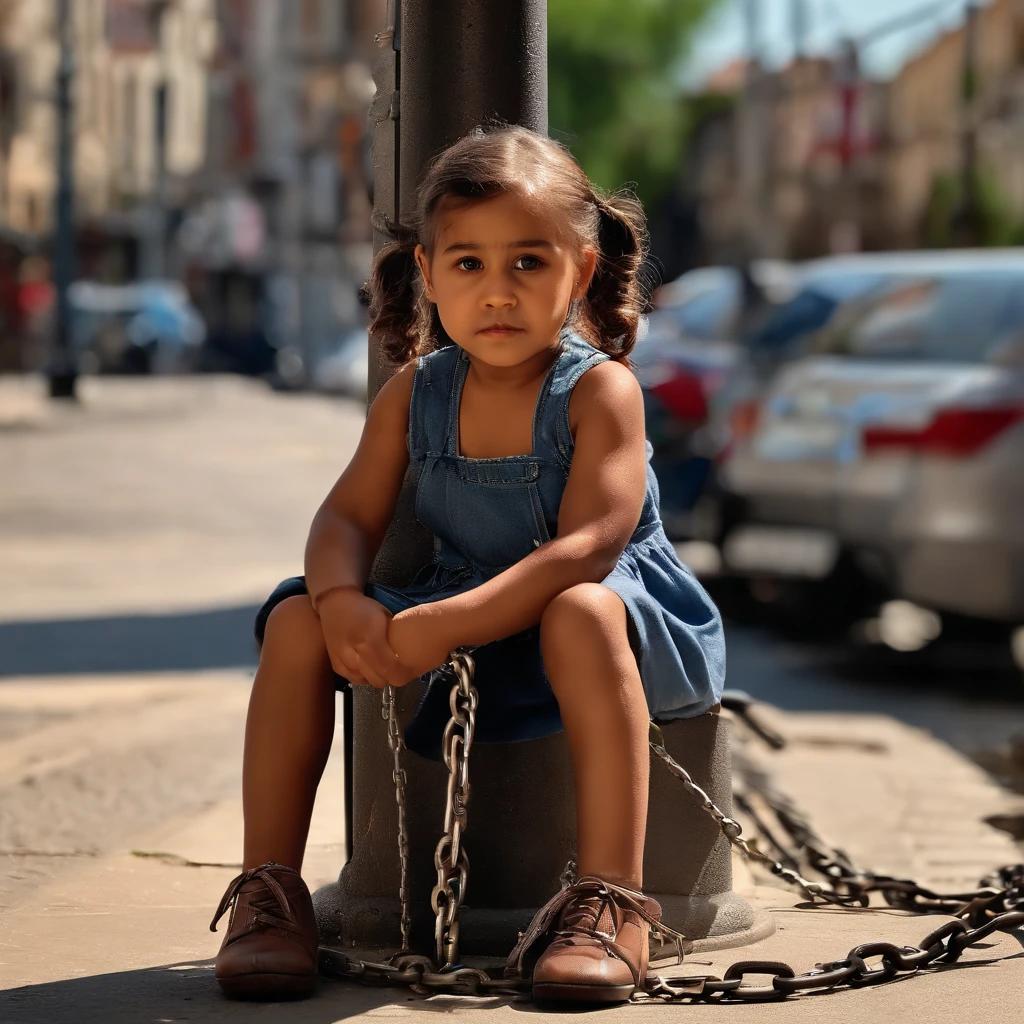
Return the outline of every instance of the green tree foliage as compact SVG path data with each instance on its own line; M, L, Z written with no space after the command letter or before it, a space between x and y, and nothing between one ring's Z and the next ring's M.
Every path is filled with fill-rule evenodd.
M671 183L681 160L685 137L686 113L680 97L679 72L695 29L718 0L548 0L549 69L549 133L570 147L594 182L610 189L632 181L641 199L649 203L657 199Z
M983 169L975 175L973 193L973 207L968 207L963 198L963 180L961 175L940 174L933 179L930 198L923 219L922 232L924 244L929 247L938 248L967 246L996 247L1022 244L1024 240L1024 221L1014 210L992 174Z

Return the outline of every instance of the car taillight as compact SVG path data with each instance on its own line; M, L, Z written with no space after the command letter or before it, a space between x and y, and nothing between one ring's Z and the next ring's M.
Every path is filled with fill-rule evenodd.
M700 379L694 375L681 370L668 379L654 386L651 390L672 414L680 419L691 422L705 422L708 412L706 396Z
M1003 431L1024 418L1024 408L1014 407L997 408L951 408L940 411L929 424L921 428L874 426L865 429L862 435L864 450L871 451L899 448L940 455L963 456L975 453L993 440Z

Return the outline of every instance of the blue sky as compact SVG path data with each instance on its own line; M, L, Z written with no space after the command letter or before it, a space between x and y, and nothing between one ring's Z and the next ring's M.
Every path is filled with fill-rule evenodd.
M882 0L803 0L808 15L809 29L806 46L810 53L827 53L844 34L859 35L896 17L929 7L936 9L931 16L922 15L913 25L864 49L864 65L866 74L879 77L891 75L907 57L924 46L940 32L962 22L965 0ZM720 4L699 34L685 68L684 79L690 85L745 51L744 0L720 0ZM785 62L792 53L792 11L795 0L757 0L760 6L761 35L764 57L770 65Z

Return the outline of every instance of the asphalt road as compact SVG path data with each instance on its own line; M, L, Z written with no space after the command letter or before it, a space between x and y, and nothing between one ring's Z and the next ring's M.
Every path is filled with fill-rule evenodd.
M321 397L274 394L259 383L221 378L86 381L80 408L50 408L38 382L0 378L0 778L0 909L60 871L69 858L97 856L161 820L188 814L238 791L245 702L255 654L250 628L256 607L279 579L299 571L306 528L317 505L354 450L363 419L358 404ZM786 639L747 618L729 621L729 685L788 709L885 713L928 730L967 754L984 756L1024 731L1024 700L1020 678L988 650L947 647L912 655Z

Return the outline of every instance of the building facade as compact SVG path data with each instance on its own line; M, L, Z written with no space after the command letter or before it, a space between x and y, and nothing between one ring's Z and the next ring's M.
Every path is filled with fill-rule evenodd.
M75 198L81 218L131 218L139 205L152 197L163 174L171 202L187 195L190 181L203 165L208 62L216 44L215 0L72 0L74 81ZM57 126L54 90L59 53L56 0L9 0L2 45L6 58L8 89L4 99L6 131L0 221L23 233L47 233L52 225Z
M714 261L760 254L799 258L852 249L908 248L932 244L985 243L987 236L969 237L935 225L951 218L949 207L964 203L964 182L969 180L1003 205L1003 220L1024 222L1024 0L996 0L978 9L972 32L965 25L946 33L908 61L889 82L868 81L851 72L849 53L832 60L801 59L759 80L759 119L766 125L751 174L749 140L743 148L751 96L737 87L747 76L734 68L711 82L724 99L698 127L689 154L684 186L699 204L706 259Z

